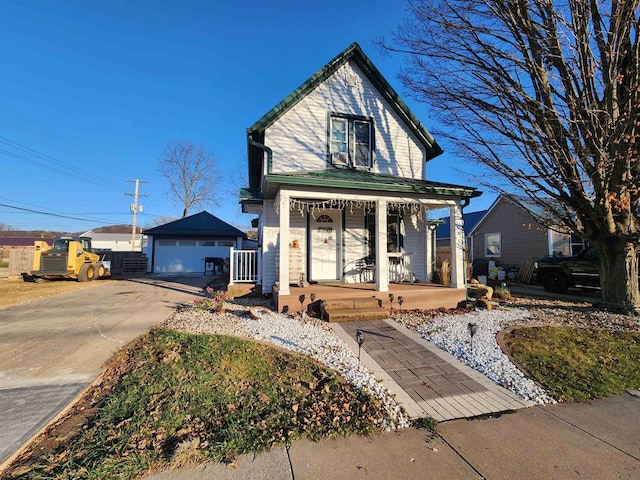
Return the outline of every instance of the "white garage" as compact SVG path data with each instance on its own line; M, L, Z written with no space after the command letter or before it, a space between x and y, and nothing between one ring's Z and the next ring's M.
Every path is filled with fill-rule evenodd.
M242 249L245 236L243 232L207 212L203 212L146 230L144 234L148 237L147 246L144 251L150 260L149 271L153 273L205 273L205 260L209 261L206 266L207 271L213 270L215 266L219 269L222 261L230 256L230 247L237 249Z

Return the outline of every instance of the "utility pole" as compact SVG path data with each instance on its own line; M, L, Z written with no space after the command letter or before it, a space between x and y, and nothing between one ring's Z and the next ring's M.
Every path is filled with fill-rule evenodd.
M138 198L141 196L148 196L148 194L139 194L139 183L148 183L142 180L137 179L135 180L127 180L127 182L135 183L135 193L125 193L126 195L133 196L134 202L130 206L131 212L133 215L132 238L132 251L136 251L136 235L137 213L143 211L143 206L138 204Z

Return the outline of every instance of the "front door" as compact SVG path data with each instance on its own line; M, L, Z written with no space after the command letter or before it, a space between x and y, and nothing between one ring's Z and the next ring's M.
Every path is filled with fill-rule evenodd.
M311 233L311 280L336 280L341 278L339 268L339 258L341 242L341 212L337 210L326 210L312 218L310 223Z

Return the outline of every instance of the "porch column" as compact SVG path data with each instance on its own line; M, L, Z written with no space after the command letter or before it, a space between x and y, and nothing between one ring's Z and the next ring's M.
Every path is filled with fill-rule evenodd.
M436 258L435 251L436 253L436 237L435 233L437 226L434 224L427 222L425 230L425 267L426 275L425 280L429 282L433 281L434 271L434 266Z
M376 291L385 292L389 292L389 261L387 253L387 204L386 200L377 200L376 205L376 212L375 216L376 232Z
M464 259L465 245L464 226L462 212L462 208L458 200L454 206L450 206L450 230L451 262L451 287L456 288L466 288L465 281L465 257Z
M257 272L256 284L258 285L262 285L262 274L263 276L262 267L262 257L263 253L262 251L262 247L258 247L257 249L256 256L256 264Z
M289 203L290 195L286 192L280 191L278 200L279 204L279 279L279 295L290 295L289 282L289 240L290 236L289 231L290 216Z

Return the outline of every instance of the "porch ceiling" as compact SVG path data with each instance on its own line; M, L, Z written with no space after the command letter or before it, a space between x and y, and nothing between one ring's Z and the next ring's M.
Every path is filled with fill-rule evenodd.
M463 198L472 198L482 195L480 191L473 187L462 186L438 182L386 175L377 174L366 171L351 169L335 169L329 170L306 172L268 174L265 178L265 183L263 191L264 198L274 198L282 186L300 186L318 188L345 189L351 191L356 190L381 193L398 193L418 195L426 195L435 197L446 196L451 196Z

